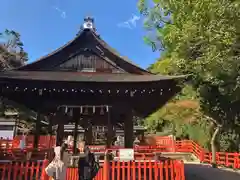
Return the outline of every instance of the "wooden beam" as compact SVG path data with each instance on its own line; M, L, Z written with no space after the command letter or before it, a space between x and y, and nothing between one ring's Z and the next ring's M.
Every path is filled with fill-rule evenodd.
M53 117L54 116L50 115L46 118L48 118L48 123L49 121L48 128L48 133L51 137L53 133L53 128L52 130L53 124Z
M37 150L39 142L39 138L41 127L41 116L39 111L37 114L37 116L35 124L36 122L35 126L36 124L34 138L34 143L33 148L36 148Z
M131 110L127 112L124 120L124 138L125 148L133 148L133 138L134 134L133 129L133 115L132 110Z
M85 139L85 144L88 145L92 145L93 141L93 135L92 128L91 119L88 119L86 123L85 121L85 125L84 129L85 129L84 135Z
M75 123L73 135L74 140L72 141L74 142L73 147L73 153L76 154L77 152L77 147L78 131L78 127L80 119L80 110L78 109L73 109L73 119Z
M57 129L56 140L56 146L61 146L63 142L64 132L64 122L65 124L64 116L63 112L59 111L56 113L55 120L59 123L56 125L58 125Z
M113 137L113 129L114 131L113 127L114 128L112 121L110 108L107 113L108 113L108 120L107 118L108 122L107 127L108 128L107 135L107 145L106 143L108 149L109 148L110 148L112 143Z

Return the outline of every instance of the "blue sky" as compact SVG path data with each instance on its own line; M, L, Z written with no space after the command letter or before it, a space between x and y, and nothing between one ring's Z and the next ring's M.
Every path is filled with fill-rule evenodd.
M123 0L119 1L107 0L1 0L0 23L0 32L7 28L16 31L20 33L25 46L25 50L28 52L30 61L34 61L43 55L47 54L66 43L74 37L78 31L83 21L83 18L87 15L93 16L95 20L95 24L98 32L105 41L119 52L123 56L127 56L138 65L145 68L159 57L160 53L158 52L153 53L150 46L149 48L143 41L143 36L147 33L143 28L143 18L139 16L137 8L137 0Z

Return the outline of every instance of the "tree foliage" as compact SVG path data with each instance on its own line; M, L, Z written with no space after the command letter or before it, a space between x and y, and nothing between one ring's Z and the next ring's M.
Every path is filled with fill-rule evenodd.
M240 1L232 0L170 0L155 0L152 2L145 0L140 0L138 6L141 13L146 16L145 26L148 31L148 33L144 39L155 50L159 49L164 50L165 56L171 63L170 74L192 74L191 84L195 91L199 97L199 101L200 109L204 117L215 124L215 134L213 134L212 144L214 144L215 138L218 131L225 132L232 134L239 134L239 130L240 126L239 122L240 109L238 108L240 104L240 70ZM234 136L235 139L239 137Z
M7 70L21 66L28 60L28 56L26 52L24 51L23 47L23 43L22 43L20 34L15 31L6 29L3 33L0 33L0 70Z
M23 65L27 62L28 58L28 56L23 47L24 46L22 40L21 42L21 38L20 34L15 31L6 29L4 32L0 33L0 71L4 71L13 69L19 67ZM20 119L24 118L25 120L29 120L31 116L29 112L29 110L24 109L12 102L8 100L1 97L0 102L0 116L4 117L5 118L11 117L13 116ZM27 123L23 123L23 126L19 127L19 130L24 134L28 132L32 129L32 124L28 121Z

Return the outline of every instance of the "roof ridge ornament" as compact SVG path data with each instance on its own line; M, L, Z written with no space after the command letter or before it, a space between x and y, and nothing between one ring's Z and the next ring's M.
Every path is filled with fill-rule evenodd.
M80 29L76 35L78 36L85 30L90 30L94 32L97 36L99 36L96 31L96 28L94 22L94 18L90 16L86 16L84 19L84 21L80 28Z
M84 22L82 26L83 31L85 29L90 29L96 31L96 29L94 23L94 18L90 17L91 16L86 16L84 19Z

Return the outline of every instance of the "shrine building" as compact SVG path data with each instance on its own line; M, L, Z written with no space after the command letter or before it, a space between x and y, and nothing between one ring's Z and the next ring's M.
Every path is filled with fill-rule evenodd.
M119 54L103 40L96 30L94 23L94 19L86 16L80 32L70 42L34 62L25 65L16 69L0 73L0 81L1 95L5 98L25 106L28 108L37 112L34 146L38 146L39 133L41 129L41 118L45 117L49 124L48 134L54 133L52 127L57 125L57 145L62 144L64 133L64 125L71 123L75 123L74 134L74 145L76 148L76 141L78 134L78 126L85 128L86 144L92 144L92 125L107 126L107 147L110 147L115 128L118 123L124 124L125 148L133 148L133 116L146 117L157 110L162 106L177 93L181 90L181 82L187 76L166 76L153 74L135 64Z

